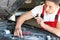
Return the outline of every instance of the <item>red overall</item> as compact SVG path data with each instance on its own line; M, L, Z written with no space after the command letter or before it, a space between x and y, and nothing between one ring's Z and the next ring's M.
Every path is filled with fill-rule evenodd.
M49 22L43 22L46 24L50 26L51 27L56 28L56 25L58 21L58 16L60 12L60 7L55 17L55 20L53 22L47 21ZM41 16L43 19L44 13L44 6L43 9ZM43 29L42 26L41 28Z

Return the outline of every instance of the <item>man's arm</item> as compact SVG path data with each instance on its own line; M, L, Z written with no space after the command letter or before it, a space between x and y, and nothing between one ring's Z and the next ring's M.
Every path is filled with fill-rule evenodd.
M34 18L37 19L38 24L39 24L46 30L60 37L60 22L57 22L56 28L51 27L43 22L42 18L38 17Z
M22 36L22 33L21 26L24 22L25 21L30 19L33 18L32 13L30 10L29 12L27 12L18 18L15 29L14 34L14 35L18 36Z
M30 12L27 12L19 17L17 21L16 27L20 27L23 23L23 22L32 18L33 18L32 13L33 12L28 11Z
M46 30L52 33L58 35L56 36L60 37L60 22L58 22L57 25L57 27L55 28L49 26L43 23L41 24L43 24L42 27Z

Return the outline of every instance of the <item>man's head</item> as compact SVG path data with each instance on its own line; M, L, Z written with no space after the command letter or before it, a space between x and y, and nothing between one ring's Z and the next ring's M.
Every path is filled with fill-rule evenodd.
M53 13L59 5L59 0L45 0L45 9L46 13Z

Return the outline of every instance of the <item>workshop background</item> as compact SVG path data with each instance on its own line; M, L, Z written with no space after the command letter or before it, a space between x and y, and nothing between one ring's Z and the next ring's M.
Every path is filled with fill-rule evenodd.
M15 28L16 24L16 22L19 17L20 16L24 14L25 14L25 12L29 11L35 7L35 6L42 5L44 2L44 0L0 0L0 40L60 40L60 38L56 36L56 35L49 32L45 30L43 30L37 27L39 26L34 18L31 19L26 21L22 24L22 30L24 38L23 36L23 38L16 36L13 35L14 33Z

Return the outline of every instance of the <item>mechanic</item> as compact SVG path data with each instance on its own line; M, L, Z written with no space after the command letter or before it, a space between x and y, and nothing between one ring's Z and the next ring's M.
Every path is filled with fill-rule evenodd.
M40 25L39 28L41 27L42 28L45 30L46 30L58 36L59 38L60 36L60 11L59 4L59 0L45 0L44 4L42 5L37 6L30 11L25 13L25 14L19 17L17 21L14 33L15 36L18 36L21 37L19 36L23 37L22 33L21 26L24 22L25 21L30 19L35 18L38 24ZM34 17L37 15L38 13L38 17Z

